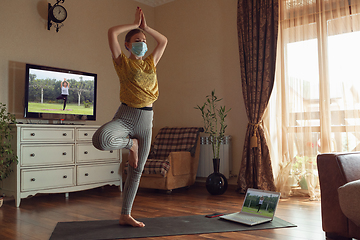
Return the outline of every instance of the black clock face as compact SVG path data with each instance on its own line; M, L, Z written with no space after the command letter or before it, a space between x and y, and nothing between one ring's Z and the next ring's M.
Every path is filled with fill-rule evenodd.
M66 9L62 6L61 5L58 5L54 6L52 10L53 20L55 22L61 23L62 22L67 18L67 13Z

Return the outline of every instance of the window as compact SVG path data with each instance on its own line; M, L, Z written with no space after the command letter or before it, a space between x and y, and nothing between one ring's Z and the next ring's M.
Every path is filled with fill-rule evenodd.
M300 182L305 181L311 198L319 197L317 177L316 157L318 153L337 151L335 152L360 150L360 60L360 0L280 0L280 19L277 62L276 83L270 102L268 111L270 118L268 125L270 132L273 165L278 163L278 173L289 177L290 181L278 183L295 187L300 187ZM277 186L281 189L292 189L287 187Z

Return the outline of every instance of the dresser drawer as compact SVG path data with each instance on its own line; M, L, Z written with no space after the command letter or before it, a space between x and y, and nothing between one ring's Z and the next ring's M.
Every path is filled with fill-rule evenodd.
M103 160L107 161L112 160L119 160L119 150L109 151L102 151L97 149L90 143L88 144L77 144L76 147L77 162L87 162L97 160Z
M62 128L57 129L49 128L22 128L21 131L21 141L34 141L59 142L69 142L69 141L73 142L74 140L74 129Z
M92 137L94 133L95 133L97 129L77 129L76 139L80 141L92 141Z
M109 164L101 164L93 165L81 166L77 166L77 185L81 185L101 182L120 181L120 173L119 175L120 167L120 163L111 163Z
M66 187L75 186L75 174L74 167L62 167L60 168L46 168L35 170L21 170L21 191L25 191L38 190L55 188L62 187Z
M20 162L21 166L49 165L60 164L70 164L74 163L74 144L42 144L32 145L21 145L21 155Z

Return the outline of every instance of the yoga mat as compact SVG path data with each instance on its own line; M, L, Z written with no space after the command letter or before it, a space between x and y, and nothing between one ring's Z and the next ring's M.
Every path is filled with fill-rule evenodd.
M152 237L182 235L213 233L236 231L256 230L289 227L297 227L295 225L275 217L273 221L271 222L258 225L252 227L216 218L207 218L203 215L190 215L192 216L169 217L145 218L137 220L144 222L146 226L143 228L138 228L127 226L122 226L118 224L118 220L85 221L67 222L58 222L49 240L74 240L85 239L89 240L110 239Z

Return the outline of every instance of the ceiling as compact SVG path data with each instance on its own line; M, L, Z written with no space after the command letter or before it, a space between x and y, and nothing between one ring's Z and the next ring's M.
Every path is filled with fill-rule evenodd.
M144 4L145 4L152 7L156 7L167 3L169 2L176 1L174 0L133 0Z

